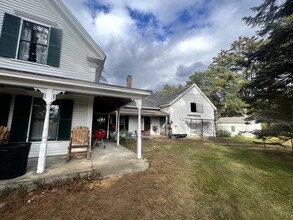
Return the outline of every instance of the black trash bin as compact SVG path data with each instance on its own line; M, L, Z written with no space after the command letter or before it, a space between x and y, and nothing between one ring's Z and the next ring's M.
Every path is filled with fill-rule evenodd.
M9 179L15 178L25 174L26 172L28 157L29 152L31 147L31 143L29 142L17 142L19 143L14 143L4 144L0 145L0 180Z

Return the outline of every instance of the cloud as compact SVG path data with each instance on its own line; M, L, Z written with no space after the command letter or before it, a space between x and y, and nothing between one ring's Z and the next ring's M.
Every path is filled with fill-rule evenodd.
M240 36L251 36L256 32L242 22L242 17L252 14L249 8L259 5L262 0L208 0L169 0L168 4L164 1L150 0L146 1L130 0L101 0L97 1L91 0L63 0L68 7L107 55L105 67L105 78L112 84L125 86L127 75L131 74L133 78L133 87L145 89L161 89L161 86L167 83L171 85L185 84L188 76L199 70L204 70L221 49L228 49L231 43Z
M195 73L196 72L202 71L207 68L207 64L206 66L203 62L199 62L197 61L188 66L182 65L182 64L177 67L176 76L179 77L184 78L182 79L187 80L191 73Z

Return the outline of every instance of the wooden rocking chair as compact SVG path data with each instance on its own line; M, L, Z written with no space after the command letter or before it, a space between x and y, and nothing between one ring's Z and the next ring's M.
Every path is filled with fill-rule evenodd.
M89 134L90 132L88 127L82 126L77 126L79 127L74 127L71 132L70 144L69 145L68 149L67 162L69 161L71 156L76 155L80 155L85 154L87 159L89 159L90 150L89 139L90 138ZM82 151L77 149L83 149ZM76 149L73 151L71 150Z
M8 142L8 138L9 134L8 128L5 126L0 126L0 144L4 144Z

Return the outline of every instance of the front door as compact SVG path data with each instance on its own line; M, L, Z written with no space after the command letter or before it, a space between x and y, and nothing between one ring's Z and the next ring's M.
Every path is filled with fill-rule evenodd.
M144 117L144 135L146 136L150 136L150 117Z

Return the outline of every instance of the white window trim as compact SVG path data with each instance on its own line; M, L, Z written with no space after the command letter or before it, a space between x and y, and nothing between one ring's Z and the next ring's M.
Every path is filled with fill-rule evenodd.
M25 20L35 23L45 26L53 27L57 27L58 26L57 23L43 18L33 15L23 11L17 10L15 9L14 11L16 15L20 17Z
M17 45L16 52L14 59L12 59L12 60L20 62L23 62L36 65L45 66L49 67L49 65L47 63L48 57L49 45L50 45L51 29L52 25L47 24L39 22L38 20L32 20L25 18L24 19L21 15L20 19L21 18L20 28L19 30L18 41ZM23 20L28 21L37 25L44 26L49 29L48 39L47 50L46 59L46 63L44 64L36 62L33 62L25 60L18 59L19 46L20 44L22 31L23 25ZM25 13L24 11L23 13ZM57 24L56 25L57 27Z

